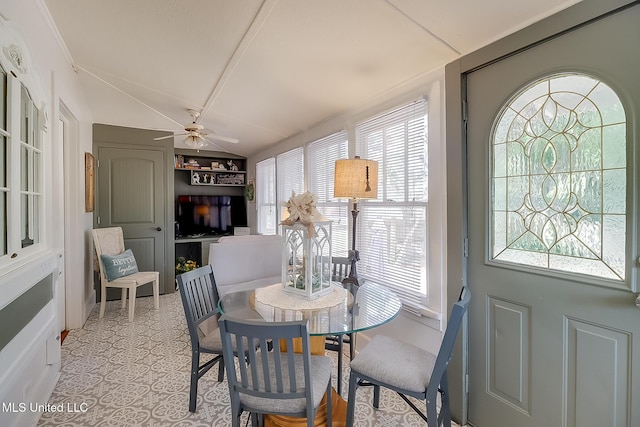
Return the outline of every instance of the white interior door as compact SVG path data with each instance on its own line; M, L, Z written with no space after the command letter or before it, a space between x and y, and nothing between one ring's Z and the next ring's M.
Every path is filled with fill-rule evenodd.
M476 427L517 426L640 427L640 310L634 305L638 286L638 174L640 90L637 73L640 68L640 6L634 6L468 74L467 84L468 119L467 126L469 247L468 280L473 292L469 316L469 422Z

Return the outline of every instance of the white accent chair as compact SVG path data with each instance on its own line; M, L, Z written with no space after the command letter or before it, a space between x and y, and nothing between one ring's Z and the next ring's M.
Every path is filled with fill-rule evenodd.
M250 235L246 236L229 236L221 237L218 242L210 244L209 263L213 268L216 283L220 297L231 291L237 291L256 288L271 284L280 283L282 279L282 256L284 244L282 236L278 235Z
M125 250L123 232L121 227L108 227L108 228L93 229L93 240L100 271L101 293L101 301L99 319L104 316L106 301L106 288L110 287L121 288L122 292L121 297L122 303L121 307L125 309L127 297L127 290L129 290L129 314L128 319L130 322L134 320L135 301L137 288L148 283L152 283L155 310L159 309L159 272L154 271L150 272L139 272L110 281L107 280L104 266L102 262L101 255L116 255L120 254Z

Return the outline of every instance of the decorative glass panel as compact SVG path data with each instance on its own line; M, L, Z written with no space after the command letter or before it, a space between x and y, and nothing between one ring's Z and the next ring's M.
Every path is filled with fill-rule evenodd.
M499 114L492 136L492 260L509 262L618 280L625 280L626 216L626 116L621 101L612 89L598 79L580 74L561 74L534 82L519 92Z
M1 190L0 191L0 246L0 256L7 254L7 193Z
M21 144L20 151L20 213L21 247L24 248L40 242L41 190L41 170L42 166L38 120L38 111L27 89L22 84L21 89L21 106L20 129Z
M32 197L22 193L21 198L21 242L22 249L23 248L33 245L35 243L32 237L32 231L30 228L31 223L30 218L33 214L33 204Z

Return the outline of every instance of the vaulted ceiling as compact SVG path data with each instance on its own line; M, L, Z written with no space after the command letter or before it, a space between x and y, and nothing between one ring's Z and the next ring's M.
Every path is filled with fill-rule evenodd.
M169 0L44 0L86 94L94 122L136 128L181 131L191 120L187 110L191 108L202 113L197 122L221 135L239 139L238 145L218 140L211 148L249 156L279 141L301 132L328 118L360 107L381 94L443 67L447 63L573 4L579 0ZM175 137L175 147L183 147L183 137Z

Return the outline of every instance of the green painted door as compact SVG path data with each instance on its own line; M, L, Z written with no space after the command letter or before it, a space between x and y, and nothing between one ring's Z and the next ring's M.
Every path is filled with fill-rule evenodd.
M122 227L125 239L125 247L133 251L140 271L160 271L160 290L163 291L166 280L165 265L166 235L164 229L167 222L166 204L167 192L164 186L166 171L164 153L158 150L118 148L98 146L97 153L99 163L97 179L98 215L100 228L117 226ZM151 284L139 288L138 296L152 295ZM108 296L117 299L120 294L120 289L108 289Z
M476 427L518 426L621 427L640 426L640 311L635 305L638 286L639 199L638 173L640 90L637 73L640 68L640 6L636 5L470 73L467 80L468 236L468 281L474 292L469 314L469 422Z

